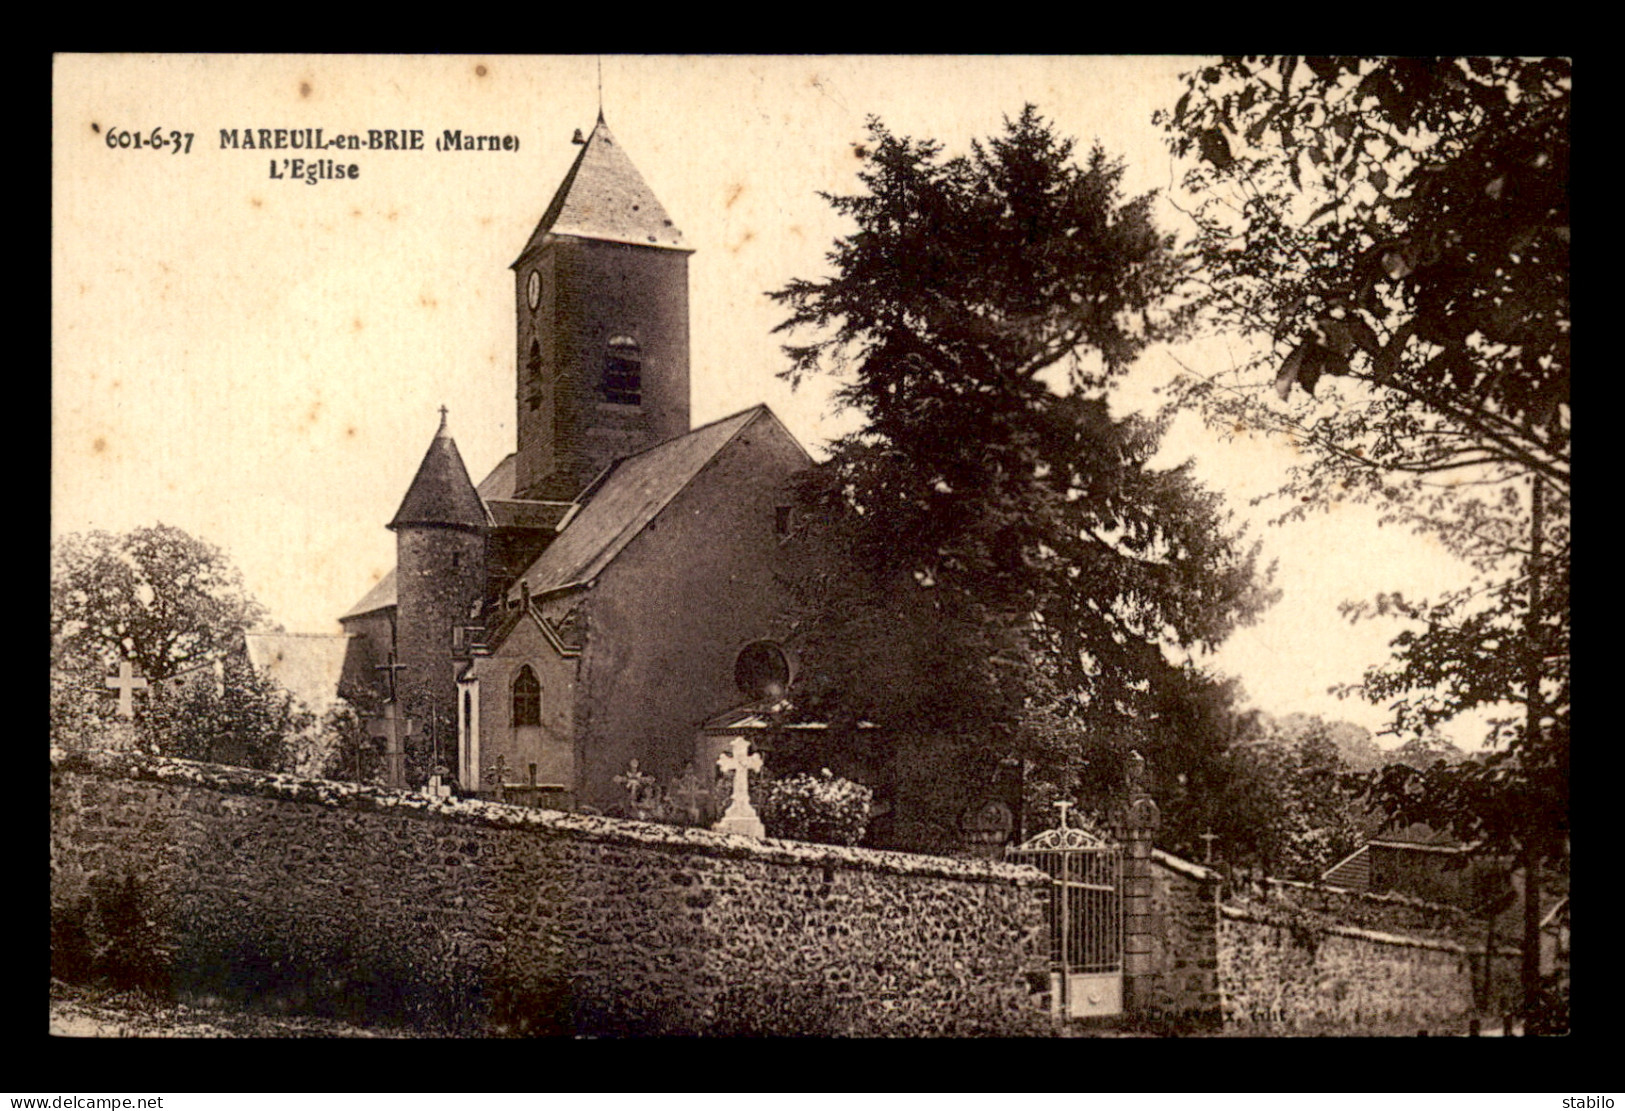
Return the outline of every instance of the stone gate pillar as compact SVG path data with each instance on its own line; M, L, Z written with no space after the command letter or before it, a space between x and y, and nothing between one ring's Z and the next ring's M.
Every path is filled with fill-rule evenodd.
M1124 986L1123 1005L1126 1014L1144 1013L1153 1007L1159 974L1155 964L1154 923L1152 900L1152 846L1154 833L1160 821L1160 812L1154 800L1144 786L1144 760L1136 751L1130 754L1126 778L1127 797L1117 816L1117 835L1123 846L1122 898L1123 902Z

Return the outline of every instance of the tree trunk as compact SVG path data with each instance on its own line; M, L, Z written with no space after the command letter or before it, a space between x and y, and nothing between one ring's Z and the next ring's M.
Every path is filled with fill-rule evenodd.
M1522 988L1525 1031L1529 1032L1529 1023L1537 1006L1541 987L1540 954L1540 873L1539 856L1532 848L1524 852L1524 912L1522 950Z
M1526 719L1525 750L1531 757L1538 750L1543 703L1540 688L1543 658L1540 606L1541 600L1540 560L1543 520L1543 484L1538 476L1532 476L1531 505L1531 545L1529 567L1529 604L1526 631L1526 660L1525 683ZM1526 1034L1540 993L1540 883L1538 846L1548 831L1536 830L1523 838L1522 863L1524 874L1524 918L1521 978Z

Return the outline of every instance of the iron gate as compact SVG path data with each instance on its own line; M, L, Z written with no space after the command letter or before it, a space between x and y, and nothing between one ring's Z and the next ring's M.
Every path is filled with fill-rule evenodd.
M1043 832L1007 853L1011 863L1032 864L1051 878L1048 918L1051 971L1051 1005L1054 1013L1074 1018L1117 1014L1122 1012L1123 940L1122 849L1084 830L1064 826Z

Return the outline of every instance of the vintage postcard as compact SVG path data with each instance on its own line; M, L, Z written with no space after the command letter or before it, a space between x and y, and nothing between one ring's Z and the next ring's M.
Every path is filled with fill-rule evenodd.
M1222 174L1283 125L1296 59L1257 67L1180 57L351 56L59 54L52 73L53 1018L65 1033L117 1033L72 997L74 980L147 985L152 967L95 965L88 939L140 918L152 961L235 970L191 995L332 1018L292 1033L341 1034L385 1021L437 1032L1034 1034L1132 1015L1184 1034L1246 1022L1389 1034L1368 1024L1495 1026L1516 981L1524 904L1479 914L1455 871L1361 934L1382 869L1424 869L1477 843L1436 830L1398 839L1342 794L1319 810L1279 786L1325 745L1336 772L1374 772L1400 748L1391 706L1334 694L1389 657L1398 619L1350 622L1340 606L1390 593L1436 598L1474 583L1473 555L1436 530L1380 527L1381 500L1336 496L1281 524L1289 475L1338 424L1221 427L1191 382L1225 378L1284 339L1178 318L1174 259L1214 234L1189 170ZM1313 290L1331 306L1261 399L1357 378L1394 321ZM1364 74L1393 116L1436 86L1355 58L1295 69L1328 121L1303 173L1351 150L1336 98ZM1562 266L1562 402L1506 411L1536 446L1507 456L1552 483L1544 526L1567 513L1566 260ZM1157 731L1201 700L1127 706L1179 673L1230 689L1212 742ZM1376 221L1409 165L1381 163L1374 144L1335 182ZM1558 155L1535 121L1518 165L1474 195L1531 197ZM1228 785L1254 773L1283 799L1278 842L1247 833ZM91 866L81 848L130 824L173 866ZM1366 244L1374 280L1419 282L1439 260L1400 239ZM1484 744L1489 704L1442 716L1429 750L1464 760ZM1567 947L1566 865L1538 907L1551 977ZM1291 978L1341 945L1336 998L1298 1006ZM872 552L891 512L897 567L808 571L831 551ZM1155 931L1221 890L1239 902L1178 944ZM636 1004L610 984L609 938L653 986ZM1107 455L1134 473L1189 476L1128 480L1087 524L1066 523L1113 481ZM1044 454L1062 425L1099 437L1088 461ZM1127 707L1097 755L1085 733L1106 703ZM851 464L817 502L805 478L833 455ZM1567 725L1566 680L1525 736ZM1567 252L1567 206L1532 225ZM1321 950L1290 948L1307 914L1328 931ZM1134 456L1160 408L1175 397L1155 452ZM1227 261L1207 255L1202 289L1219 288ZM427 924L411 945L379 946L407 923ZM840 503L852 520L836 528L812 508ZM1461 62L1457 83L1500 79Z

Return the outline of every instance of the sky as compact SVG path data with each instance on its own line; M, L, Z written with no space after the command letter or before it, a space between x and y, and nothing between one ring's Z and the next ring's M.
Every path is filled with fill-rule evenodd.
M691 413L696 426L765 400L813 453L855 421L831 410L825 381L790 389L775 327L785 315L764 292L825 271L825 253L845 228L818 192L853 193L869 114L898 134L935 138L957 154L1033 102L1061 133L1126 159L1126 191L1167 190L1182 174L1150 116L1179 96L1178 76L1197 61L1178 57L377 57L58 55L53 69L52 536L92 529L120 531L162 520L221 545L241 569L248 587L289 631L339 632L336 619L394 565L390 520L438 425L440 406L476 483L514 447L513 263L578 150L570 136L591 130L601 99L607 123L690 244ZM1247 502L1280 486L1293 449L1262 437L1221 443L1189 413L1174 422L1158 461L1196 460L1197 475L1224 492L1276 562L1280 603L1203 662L1242 679L1251 704L1275 714L1305 712L1381 729L1384 709L1326 693L1384 658L1397 624L1344 622L1337 604L1390 590L1425 596L1459 584L1467 572L1434 541L1376 527L1374 514L1348 504L1300 525L1269 527L1274 510ZM424 149L320 152L358 176L308 181L284 176L307 151L222 149L221 130L321 128L326 136L421 129ZM1156 390L1180 370L1168 351L1150 351L1112 403L1120 411L1157 404ZM518 150L439 152L433 143L447 130L515 137ZM1172 354L1198 369L1231 358L1239 343L1216 336ZM128 130L150 139L157 128L164 148L108 146ZM1179 213L1160 205L1162 224L1179 232ZM189 150L167 145L170 132L193 135ZM1460 745L1477 747L1471 731L1445 729Z

